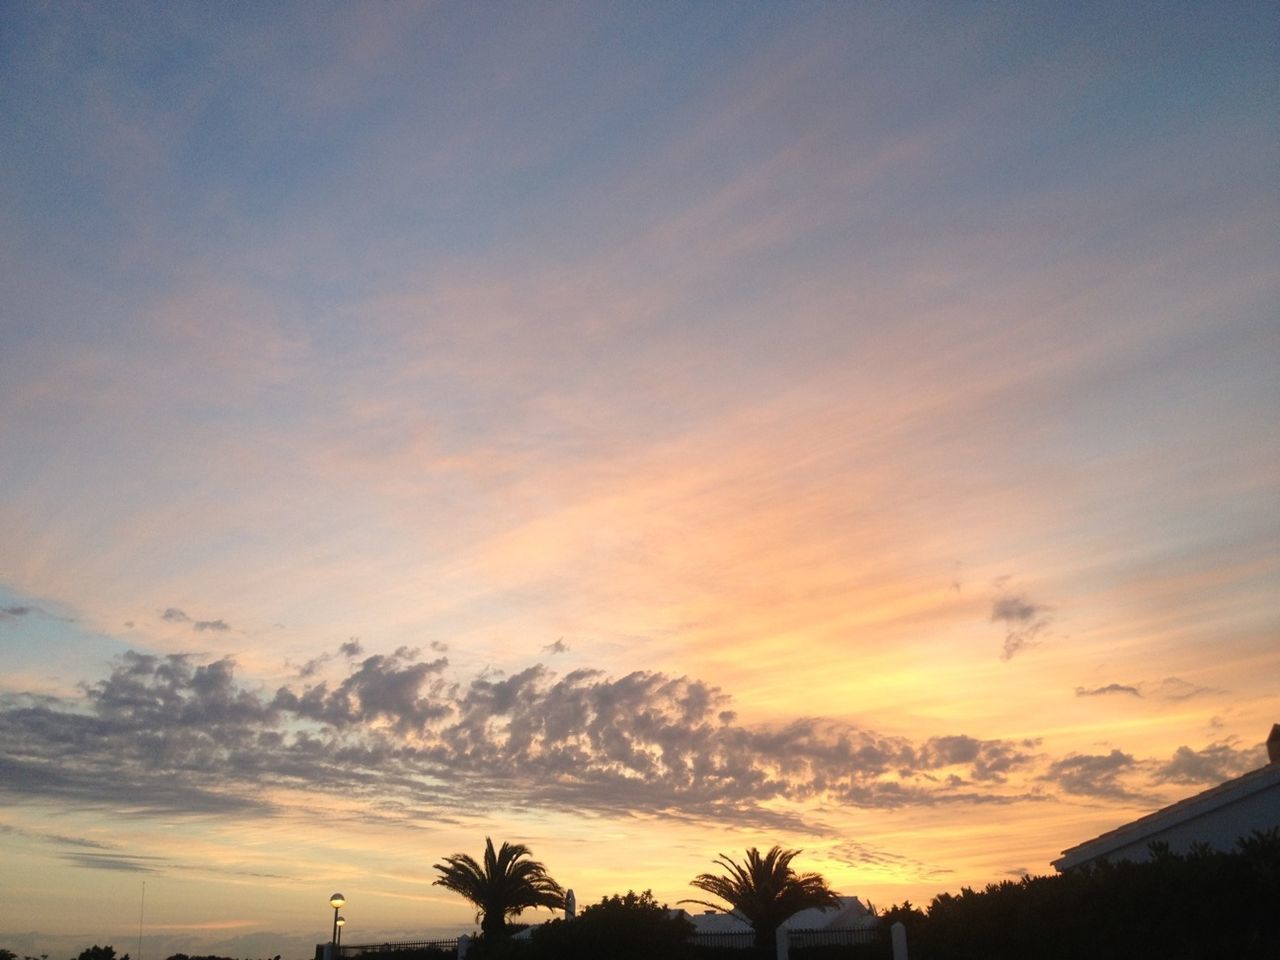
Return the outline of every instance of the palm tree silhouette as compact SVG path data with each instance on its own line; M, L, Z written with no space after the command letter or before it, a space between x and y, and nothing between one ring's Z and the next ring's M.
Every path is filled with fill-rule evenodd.
M752 925L757 947L773 948L779 925L797 912L812 907L839 906L840 900L819 873L797 874L789 864L802 851L784 850L776 845L763 857L757 848L747 849L745 860L740 864L721 853L714 862L728 870L727 875L703 873L691 881L691 885L720 898ZM723 905L687 898L681 903L692 903L723 910Z
M564 892L560 885L548 875L542 863L532 860L529 848L522 844L504 843L496 853L491 838L487 837L482 865L466 854L453 854L432 867L442 874L434 883L460 894L477 907L477 918L481 923L482 934L489 939L505 936L507 917L519 915L525 908L540 907L564 909Z

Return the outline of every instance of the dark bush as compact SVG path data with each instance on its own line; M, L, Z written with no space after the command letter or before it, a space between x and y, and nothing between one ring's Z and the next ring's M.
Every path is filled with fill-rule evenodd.
M658 957L679 960L693 957L687 939L693 926L680 915L672 916L666 906L655 901L650 891L638 894L630 890L626 895L606 897L597 904L586 907L575 920L554 920L536 929L532 937L528 960L596 960L607 957L611 960L650 960Z
M1280 955L1280 831L1272 830L1242 840L1234 853L1219 853L1201 846L1184 855L1171 854L1167 847L1153 846L1151 861L1108 863L1059 875L1030 877L934 897L926 914L906 903L882 914L886 924L899 919L907 929L911 960L1020 960L1027 957L1060 960L1158 957L1162 960L1195 960L1221 957L1236 960L1273 960Z
M117 960L114 948L112 945L102 946L96 944L91 947L83 949L75 960ZM125 953L119 960L129 960L129 954Z

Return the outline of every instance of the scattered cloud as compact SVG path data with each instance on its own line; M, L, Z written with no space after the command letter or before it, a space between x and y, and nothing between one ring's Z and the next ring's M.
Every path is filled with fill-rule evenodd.
M1027 647L1034 646L1037 639L1048 629L1052 622L1051 607L1030 601L1022 594L1001 593L993 602L990 618L992 622L1002 623L1005 628L1005 638L1001 659L1008 660ZM996 584L1002 588L1002 582Z
M564 642L562 637L551 643L546 645L542 648L544 652L554 655L568 652L569 648Z
M1156 781L1182 784L1215 784L1237 776L1263 764L1267 758L1261 747L1238 748L1229 740L1211 744L1197 751L1186 745L1179 746L1169 761L1158 768L1154 775Z
M35 616L45 617L66 622L73 622L68 618L56 615L39 606L28 603L13 603L0 608L0 622Z
M1119 779L1124 775L1137 771L1140 766L1132 755L1113 749L1109 754L1099 755L1072 754L1051 763L1048 770L1040 779L1055 784L1068 794L1102 799L1121 800L1138 799L1140 795L1127 788Z
M375 655L366 659L345 679L332 690L325 681L306 688L301 694L287 687L280 687L269 708L323 723L336 729L381 721L404 733L420 731L429 723L447 716L451 709L440 698L446 683L438 676L449 663L444 657L427 663L419 662L405 663L399 651L390 657ZM432 681L424 695L424 685L429 677Z
M353 636L350 640L340 645L339 652L346 658L353 659L359 656L363 653L363 648L358 639Z
M1112 694L1122 694L1142 698L1142 693L1137 687L1118 683L1111 683L1104 686L1092 688L1080 686L1075 687L1075 696L1080 697L1094 697Z
M198 632L212 631L221 632L231 630L230 626L223 619L203 620L195 620L181 609L174 607L168 607L159 615L162 620L172 623L187 623L191 625L192 629Z
M930 738L923 746L920 756L923 765L930 769L969 764L973 780L1003 782L1004 775L1015 769L1026 767L1036 757L1032 751L1040 744L1035 740L1009 741L984 741L962 735Z

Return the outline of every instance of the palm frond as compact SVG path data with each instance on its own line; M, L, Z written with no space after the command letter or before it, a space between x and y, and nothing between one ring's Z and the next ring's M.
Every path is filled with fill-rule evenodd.
M840 901L819 873L796 874L790 863L801 851L783 849L776 845L762 856L757 848L748 849L741 864L722 853L712 861L725 870L723 874L703 873L692 879L691 885L722 900L729 906L691 899L679 901L740 913L753 926L758 946L770 944L775 931L786 919L805 908L837 906Z
M539 907L562 909L564 905L564 889L547 874L543 863L531 859L531 852L526 845L504 843L496 851L491 838L487 838L481 864L467 854L452 854L433 867L441 874L434 882L461 895L477 907L477 918L486 932L496 932L502 929L507 917L519 915L524 909Z

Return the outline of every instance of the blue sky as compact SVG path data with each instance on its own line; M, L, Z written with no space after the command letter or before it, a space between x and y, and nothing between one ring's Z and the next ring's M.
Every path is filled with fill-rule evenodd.
M466 906L431 885L433 857L479 847L486 833L526 842L587 902L634 887L674 902L717 853L782 842L843 890L884 904L1047 867L1062 848L1261 762L1260 743L1277 714L1278 479L1276 14L1269 5L557 4L491 6L454 4L10 6L0 24L0 543L4 796L0 843L32 881L0 945L34 953L127 936L142 878L155 902L155 949L212 944L264 956L324 939L328 888L344 889L364 936L454 930L470 922Z

